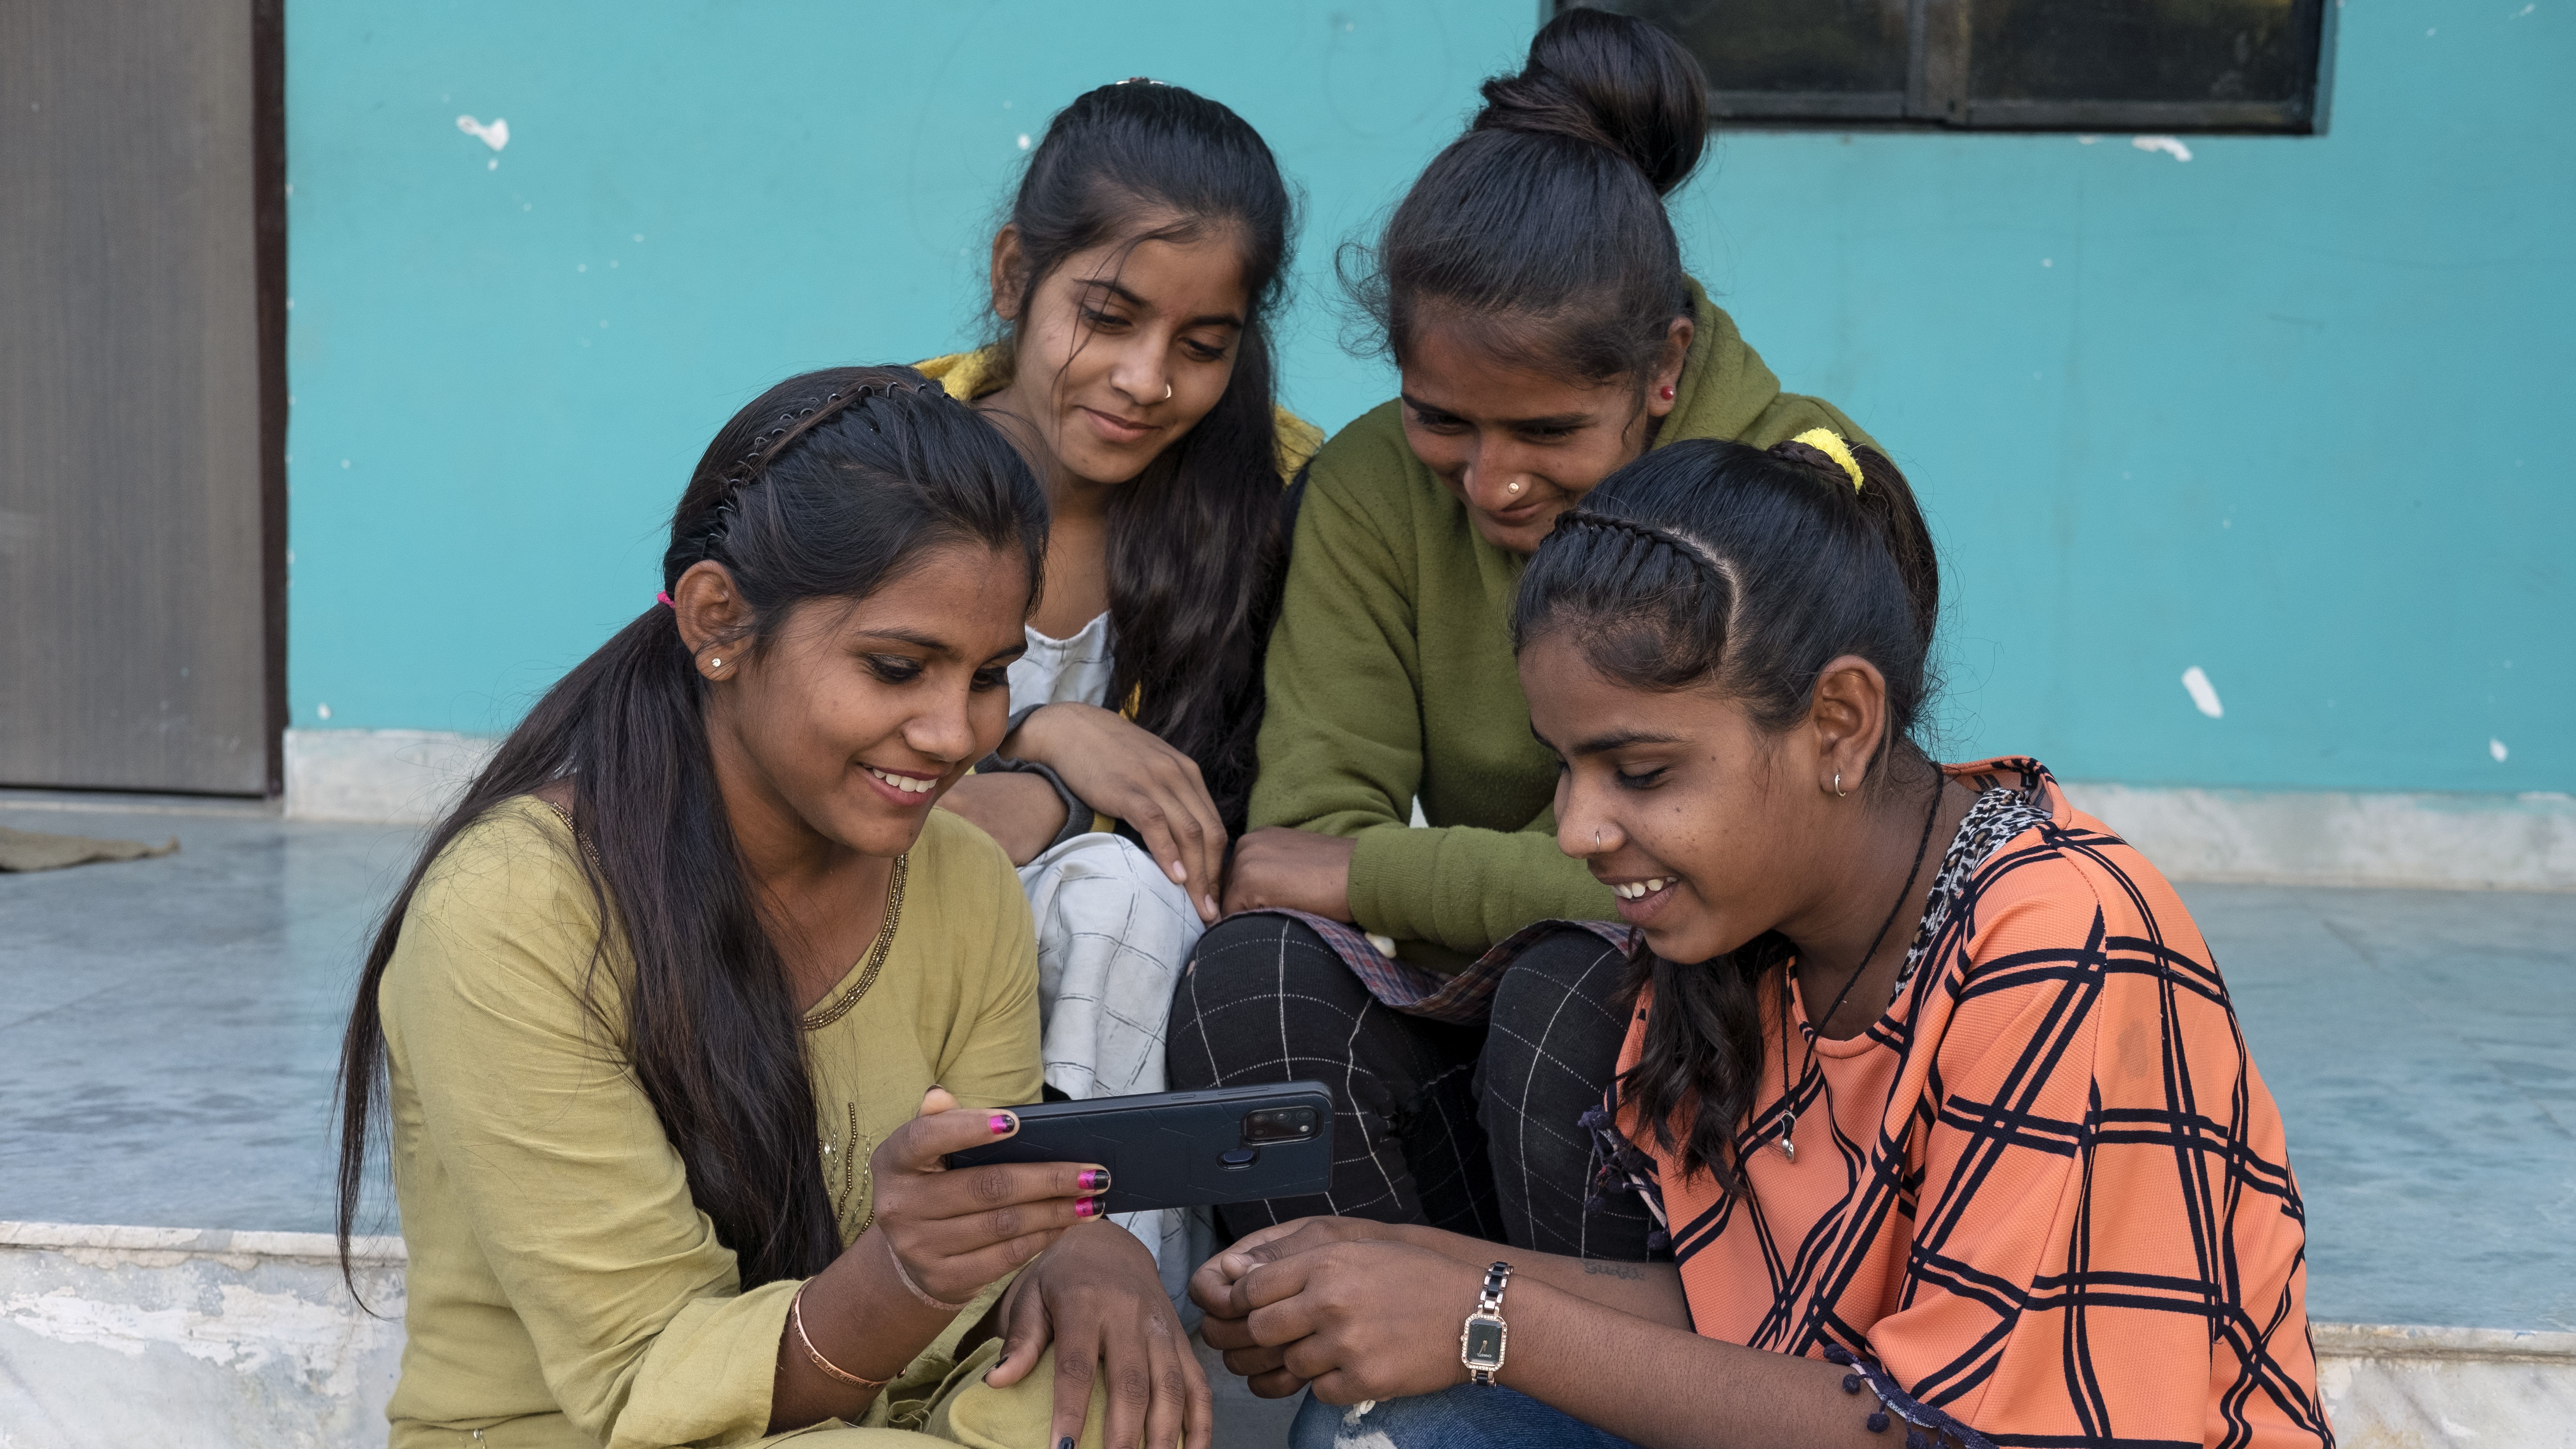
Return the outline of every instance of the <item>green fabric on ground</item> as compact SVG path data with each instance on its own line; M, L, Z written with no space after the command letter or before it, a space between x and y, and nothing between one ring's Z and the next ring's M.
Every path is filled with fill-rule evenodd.
M1526 559L1484 542L1463 507L1408 447L1397 400L1352 422L1316 453L1298 522L1283 608L1267 659L1268 708L1259 739L1260 773L1249 807L1252 827L1284 825L1357 839L1348 892L1357 925L1397 939L1402 958L1435 970L1453 970L1523 925L1545 918L1612 918L1613 895L1555 846L1553 757L1532 738L1505 622ZM1870 442L1837 408L1788 392L1695 282L1691 285L1698 331L1654 447L1689 438L1726 438L1765 447L1817 426ZM1408 829L1415 798L1432 829Z
M0 872L30 872L64 868L87 863L123 861L167 855L180 849L176 836L159 847L137 842L23 831L0 826Z

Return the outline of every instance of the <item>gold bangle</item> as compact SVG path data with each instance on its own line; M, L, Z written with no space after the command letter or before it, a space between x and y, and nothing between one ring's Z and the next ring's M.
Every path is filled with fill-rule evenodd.
M850 1386L871 1391L881 1390L893 1380L868 1379L850 1373L831 1362L813 1344L802 1322L800 1301L807 1284L799 1287L791 1299L790 1322L804 1351L813 1365L832 1378Z

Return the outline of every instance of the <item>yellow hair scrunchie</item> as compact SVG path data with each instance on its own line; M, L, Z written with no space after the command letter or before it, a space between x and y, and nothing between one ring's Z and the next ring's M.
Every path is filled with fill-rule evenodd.
M1839 435L1828 429L1815 428L1796 436L1792 441L1813 448L1834 460L1851 480L1856 492L1862 489L1864 481L1862 472L1847 442Z

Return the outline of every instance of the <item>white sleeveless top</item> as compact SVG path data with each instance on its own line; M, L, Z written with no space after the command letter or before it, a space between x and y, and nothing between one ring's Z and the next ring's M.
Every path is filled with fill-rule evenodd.
M1113 664L1108 613L1104 610L1070 638L1056 639L1024 624L1027 653L1008 667L1010 709L1014 713L1031 706L1063 702L1078 702L1106 707Z

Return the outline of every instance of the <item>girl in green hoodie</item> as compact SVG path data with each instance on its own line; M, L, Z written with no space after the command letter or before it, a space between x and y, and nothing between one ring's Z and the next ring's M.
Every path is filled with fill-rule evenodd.
M1592 1256L1643 1257L1646 1223L1584 1213L1589 1147L1574 1118L1599 1101L1624 1033L1629 1004L1616 996L1626 939L1609 892L1554 844L1555 761L1532 736L1506 629L1508 605L1528 558L1564 510L1645 449L1702 437L1767 445L1819 430L1859 444L1868 439L1829 403L1787 392L1683 266L1662 198L1694 171L1707 135L1705 78L1680 44L1639 20L1586 9L1565 11L1535 37L1522 73L1490 80L1471 128L1432 162L1391 217L1360 289L1401 372L1402 393L1332 437L1308 468L1279 621L1269 647L1258 775L1222 905L1233 915L1206 934L1176 993L1168 1037L1174 1088L1319 1078L1336 1092L1336 1174L1326 1194L1221 1209L1233 1233L1313 1213L1427 1223L1525 1247Z

